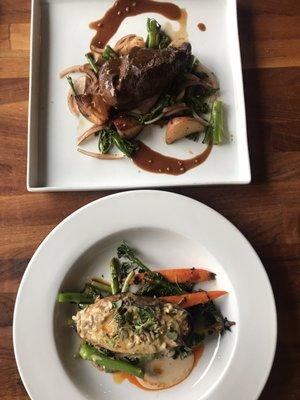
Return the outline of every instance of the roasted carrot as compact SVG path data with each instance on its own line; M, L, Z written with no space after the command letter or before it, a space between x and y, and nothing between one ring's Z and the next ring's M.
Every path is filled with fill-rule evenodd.
M175 269L165 269L153 271L159 273L163 276L169 281L175 283L196 283L215 279L215 274L209 271L203 269L195 268L181 268ZM140 273L136 276L139 280L143 280L144 276L144 273Z
M195 268L180 268L178 269L170 269L158 270L158 272L171 282L178 283L196 283L211 280L215 278L215 274L209 271L203 269Z
M162 299L171 303L177 304L181 307L183 308L187 308L191 307L195 305L202 304L208 302L209 300L213 300L218 298L228 293L225 291L201 291L199 292L189 293L181 295L167 296L159 297Z

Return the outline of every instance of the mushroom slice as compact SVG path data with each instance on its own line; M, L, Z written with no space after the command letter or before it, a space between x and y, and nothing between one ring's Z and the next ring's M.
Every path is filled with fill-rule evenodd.
M194 362L194 354L192 354L183 359L179 358L175 359L168 357L153 360L146 363L144 368L145 372L143 379L137 378L139 383L144 387L148 389L156 390L161 389L165 389L174 386L182 381L187 378L193 368Z
M102 97L98 94L94 95L90 94L85 94L81 95L76 95L75 98L78 108L81 114L91 122L97 125L101 125L105 123L109 117L109 106L103 101Z
M120 136L126 139L131 139L135 137L142 131L143 127L143 125L139 124L137 120L134 117L126 115L121 115L113 119L113 122Z
M186 117L176 117L169 121L167 126L165 140L167 144L171 144L175 141L194 133L199 133L203 131L205 127L200 121L195 118L184 116Z

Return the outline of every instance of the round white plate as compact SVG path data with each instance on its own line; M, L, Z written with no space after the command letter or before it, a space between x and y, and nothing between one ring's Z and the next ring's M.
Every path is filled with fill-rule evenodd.
M15 307L13 335L15 354L20 374L27 391L33 400L81 400L85 399L112 400L125 397L134 400L158 399L163 400L176 400L188 395L189 400L253 400L257 399L267 379L273 360L276 343L276 312L273 294L265 271L255 251L239 231L222 216L205 205L180 195L157 191L133 191L114 195L92 202L72 214L56 227L41 244L29 264L20 286ZM217 273L217 281L206 284L206 288L227 290L229 295L216 301L223 312L230 320L236 321L236 326L219 339L209 340L205 343L204 354L188 378L180 384L167 390L153 392L141 390L127 382L116 384L110 374L101 373L88 363L73 357L78 345L76 334L67 327L66 320L74 310L72 305L56 304L57 293L62 290L78 290L89 277L98 274L107 275L107 265L117 246L124 238L139 251L140 256L148 265L157 267L184 266L201 266Z

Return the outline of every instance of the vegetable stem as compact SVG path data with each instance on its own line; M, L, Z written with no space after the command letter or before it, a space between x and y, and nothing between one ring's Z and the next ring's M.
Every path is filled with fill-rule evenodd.
M106 45L102 54L102 58L106 59L104 60L109 60L111 58L117 58L118 56L118 54L110 47L112 46Z
M136 148L136 145L128 140L121 138L121 137L116 131L112 131L112 135L111 136L114 143L116 147L128 157L130 158L132 153Z
M146 266L135 254L134 250L128 246L127 242L123 242L117 249L118 255L119 258L123 257L128 259L132 263L136 265L141 271L146 273L153 281L157 282L164 288L169 291L173 294L182 294L186 292L179 287L179 286L170 282L166 279L160 274L156 272L151 271L151 269Z
M120 264L119 260L117 258L113 258L111 261L110 266L111 280L112 278L111 285L111 291L113 295L119 293L120 290L119 285L119 280Z
M98 74L99 70L99 68L96 64L94 59L91 53L87 53L86 55L85 53L85 57L86 57L88 62L95 73L96 74Z
M159 35L161 26L156 20L152 18L148 18L147 21L147 28L148 34L146 42L148 48L158 48L159 42Z
M134 365L126 361L114 359L106 356L91 346L87 343L84 343L80 348L79 353L80 357L85 360L90 361L99 365L112 372L120 371L125 372L129 374L134 375L140 378L144 378L144 374L141 368Z
M217 100L213 102L210 121L210 125L207 127L203 143L217 145L221 143L222 143L224 137L223 118L223 105L222 101Z
M89 295L85 295L84 293L74 292L65 292L63 293L59 293L57 297L57 301L60 303L74 303L79 304L81 303L86 304L90 304L94 302L94 301L93 297Z
M70 76L67 76L67 80L70 85L71 88L73 92L74 96L77 96L76 90L72 79Z
M123 284L121 291L123 293L128 291L129 289L129 287L133 277L134 277L135 273L133 270L127 275L127 276Z
M94 280L92 280L91 283L91 285L101 290L102 291L109 293L113 292L112 291L111 286Z

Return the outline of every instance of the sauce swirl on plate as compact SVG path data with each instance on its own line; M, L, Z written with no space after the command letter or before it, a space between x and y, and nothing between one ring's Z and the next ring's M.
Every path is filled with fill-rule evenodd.
M158 13L172 20L179 20L181 16L181 10L177 5L167 2L161 2L150 0L116 0L114 4L101 19L91 23L89 27L96 30L96 34L92 40L91 45L91 50L96 51L102 49L116 32L124 19L128 17L151 12Z
M167 174L170 175L180 175L191 169L196 167L205 161L208 157L212 149L212 145L208 145L203 152L191 158L187 159L179 159L172 157L166 156L160 153L153 150L142 142L139 140L139 148L133 156L133 161L136 165L142 169L150 172Z

